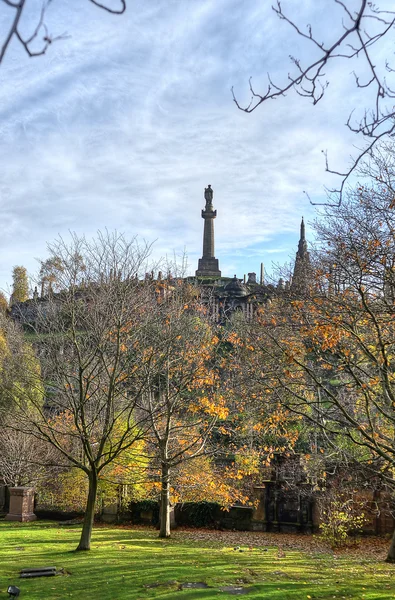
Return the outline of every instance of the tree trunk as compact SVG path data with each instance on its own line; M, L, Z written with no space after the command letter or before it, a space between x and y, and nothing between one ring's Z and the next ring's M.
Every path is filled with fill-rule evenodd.
M395 563L395 529L394 531L391 543L386 560L386 562L393 563Z
M90 543L93 526L95 507L96 497L97 495L98 479L96 471L92 471L89 475L89 489L81 536L79 544L76 550L78 551L83 550L90 550Z
M162 462L161 492L160 515L160 528L159 537L164 538L170 537L170 511L169 513L170 505L170 471L168 463Z

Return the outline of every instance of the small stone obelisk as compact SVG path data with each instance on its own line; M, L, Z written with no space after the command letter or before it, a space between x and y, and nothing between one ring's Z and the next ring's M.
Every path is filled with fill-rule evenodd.
M219 263L214 254L214 220L217 214L217 211L213 209L213 190L209 184L204 193L206 203L205 208L202 212L202 217L204 221L203 250L203 256L198 262L198 268L196 272L196 277L221 277L221 272L219 269Z

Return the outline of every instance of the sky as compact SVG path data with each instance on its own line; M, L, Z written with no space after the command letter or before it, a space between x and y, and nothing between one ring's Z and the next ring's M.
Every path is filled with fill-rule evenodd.
M249 103L249 76L258 91L266 88L268 71L277 82L285 82L291 67L289 54L306 61L312 58L311 48L271 11L271 0L129 0L125 15L113 16L85 0L53 0L45 16L48 29L52 35L67 33L68 37L51 44L45 57L29 58L14 38L0 69L0 257L0 289L10 290L13 265L24 265L33 278L47 253L47 244L60 235L67 239L70 231L93 237L98 230L115 230L153 243L153 258L187 255L188 272L193 274L202 251L204 188L210 183L214 191L216 257L224 277L259 271L261 261L270 272L272 262L281 264L294 259L302 215L307 223L306 238L314 236L308 224L316 214L304 191L316 202L325 201L324 185L331 186L334 179L326 173L322 150L328 151L332 166L341 169L349 163L356 141L344 125L351 110L362 103L351 72L355 67L340 61L327 71L331 82L323 101L315 106L292 92L285 97L268 102L249 115L236 109L230 90L233 85L238 101ZM319 37L328 40L339 31L340 9L332 0L282 0L283 8L303 26L310 22ZM34 30L42 2L29 0L20 28L27 36ZM0 36L6 33L14 10L0 2ZM350 7L359 5L357 0L349 0ZM379 49L384 57L389 47Z

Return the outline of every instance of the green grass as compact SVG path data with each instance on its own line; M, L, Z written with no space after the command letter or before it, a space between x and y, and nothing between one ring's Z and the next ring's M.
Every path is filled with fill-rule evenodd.
M225 544L230 540L218 532L199 540L179 532L170 540L159 540L156 530L109 527L99 527L94 530L91 552L73 552L78 542L80 527L41 522L23 524L0 521L0 599L7 597L6 590L10 583L21 588L21 600L49 600L75 598L94 600L196 599L208 600L238 598L218 590L222 585L237 584L248 588L249 592L240 598L285 600L290 599L350 599L379 600L395 598L395 566L384 563L381 556L357 553L334 555L330 552L320 552L306 540L306 552L285 548L285 557L276 547L242 546L243 553ZM19 572L23 567L54 566L65 571L65 575L29 580L19 579ZM206 582L211 588L178 591L182 582ZM279 543L287 537L278 537Z

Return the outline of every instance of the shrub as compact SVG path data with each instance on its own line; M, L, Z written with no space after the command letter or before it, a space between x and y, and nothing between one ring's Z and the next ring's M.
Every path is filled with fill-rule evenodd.
M142 524L147 523L146 518L143 518L142 513L152 513L152 516L150 522L151 525L156 526L159 524L159 504L157 500L144 500L130 503L130 510L133 524Z
M204 501L200 502L187 502L177 505L176 510L176 520L177 524L198 528L205 527L215 527L217 523L221 508L219 504L214 502L207 502Z
M334 494L324 501L321 501L321 517L322 521L320 527L322 533L322 537L334 548L341 547L350 544L350 533L361 532L366 519L363 509L363 503L355 500L354 498L339 494Z

